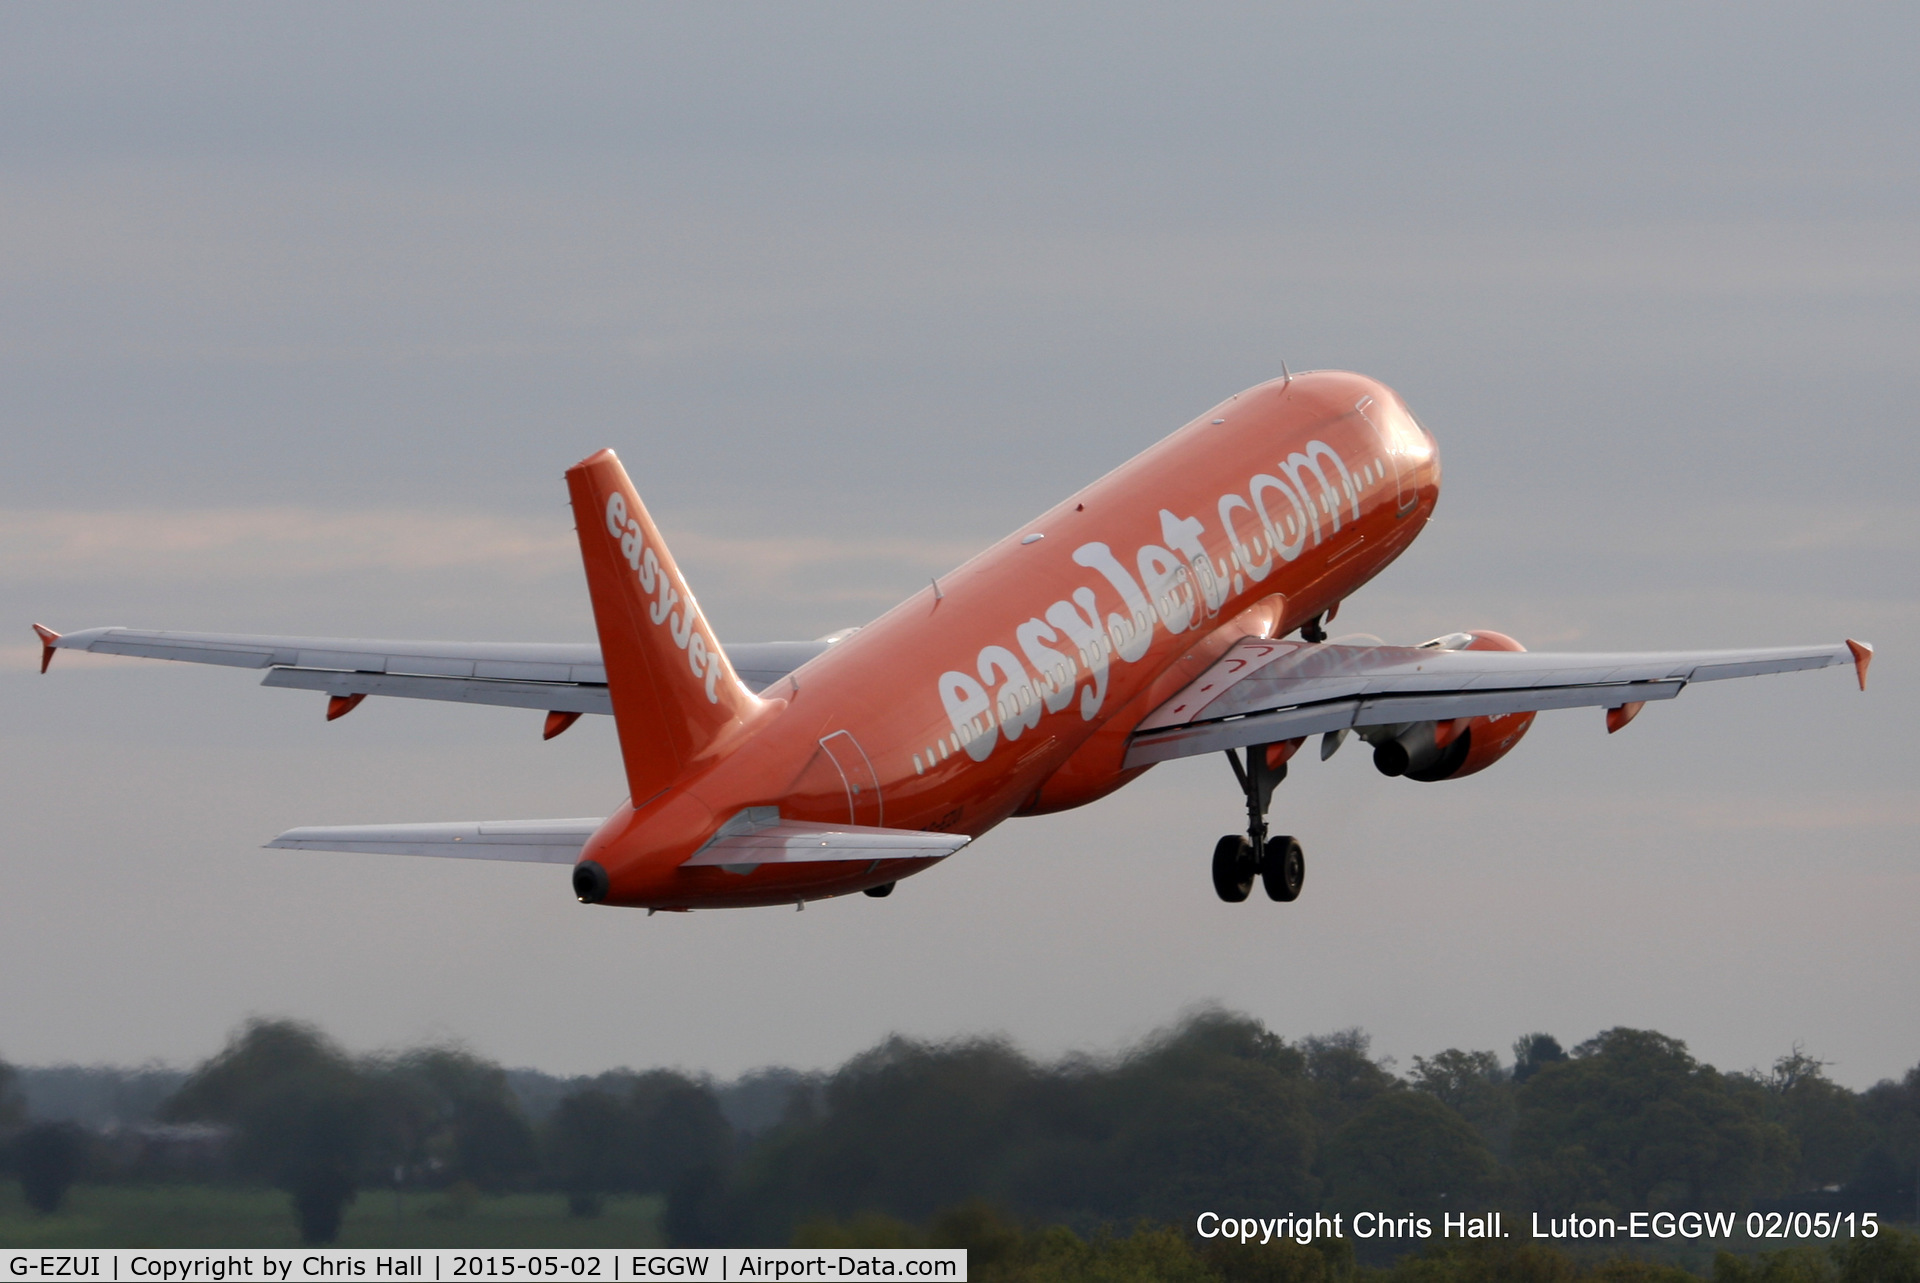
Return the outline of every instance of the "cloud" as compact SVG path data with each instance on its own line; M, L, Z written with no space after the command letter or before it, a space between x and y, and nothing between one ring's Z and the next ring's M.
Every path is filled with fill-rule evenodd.
M239 580L383 572L406 574L477 568L520 577L574 574L579 552L566 516L539 518L392 510L327 512L300 507L177 510L0 510L0 582L19 585L128 577ZM799 576L891 584L905 575L942 573L979 550L973 543L924 539L860 539L819 537L738 537L686 531L670 540L679 561L745 586L774 590ZM892 586L873 590L892 599Z
M414 572L481 566L519 574L543 574L571 564L573 539L565 520L542 522L454 513L375 511L324 512L296 507L183 510L0 510L0 577L15 584L129 576L238 579L322 575L371 570Z
M880 569L891 574L914 570L936 575L950 569L982 550L980 544L966 541L900 538L876 539L852 539L812 536L752 538L701 535L696 533L678 536L670 542L681 562L697 561L723 568L735 575L773 586L797 573L832 569L853 572Z
M1920 827L1920 801L1905 791L1888 789L1823 790L1817 793L1768 796L1712 789L1706 785L1669 792L1641 791L1583 795L1560 789L1501 799L1498 808L1507 815L1524 815L1542 822L1578 823L1624 830L1630 827L1665 834L1680 826L1695 832L1852 831L1908 830ZM1462 821L1471 819L1476 800L1460 799Z

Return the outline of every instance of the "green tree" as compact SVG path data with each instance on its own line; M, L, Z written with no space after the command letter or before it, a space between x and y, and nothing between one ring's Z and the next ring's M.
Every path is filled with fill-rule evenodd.
M681 1186L694 1172L717 1173L726 1169L733 1149L733 1133L712 1090L705 1084L671 1071L654 1071L635 1077L627 1096L632 1120L628 1180L631 1188L644 1193L667 1193Z
M1408 1076L1409 1085L1428 1094L1455 1111L1475 1128L1497 1156L1504 1155L1510 1142L1514 1113L1514 1089L1512 1078L1494 1052L1447 1049L1430 1058L1415 1056L1413 1072Z
M5 1061L0 1061L0 1142L25 1125L27 1114L25 1097L18 1089L18 1075L13 1066Z
M1479 1133L1457 1113L1425 1092L1402 1090L1379 1095L1350 1120L1327 1144L1323 1161L1329 1207L1347 1213L1382 1209L1435 1216L1448 1210L1476 1210L1500 1188L1500 1167Z
M1725 1251L1716 1253L1712 1277L1713 1283L1839 1283L1839 1270L1829 1253L1813 1245L1802 1244L1741 1258Z
M1515 1060L1511 1076L1516 1085L1524 1083L1540 1070L1549 1064L1565 1061L1568 1057L1558 1041L1550 1034L1535 1032L1522 1037L1513 1044Z
M257 1020L246 1025L223 1050L195 1071L161 1110L165 1118L217 1120L234 1126L238 1134L236 1159L242 1170L287 1191L304 1243L317 1244L335 1241L346 1206L355 1198L362 1177L375 1152L376 1095L357 1066L315 1029L297 1022Z
M1783 1127L1768 1121L1752 1092L1692 1058L1682 1042L1654 1032L1616 1027L1579 1046L1567 1061L1546 1063L1520 1089L1513 1152L1534 1191L1535 1206L1566 1206L1591 1202L1626 1208L1742 1204L1754 1197L1778 1191L1791 1169L1793 1146Z
M61 1207L71 1186L80 1174L86 1150L86 1134L72 1122L46 1121L26 1127L18 1136L16 1162L24 1200L37 1213L50 1216Z
M1870 1144L1848 1187L1882 1204L1889 1215L1914 1216L1920 1192L1916 1187L1916 1173L1920 1168L1920 1066L1914 1067L1899 1081L1885 1080L1872 1086L1860 1099L1860 1111L1870 1131Z
M1824 1064L1806 1055L1796 1046L1791 1054L1776 1061L1770 1073L1757 1081L1767 1094L1767 1116L1784 1127L1795 1142L1797 1153L1793 1182L1800 1190L1844 1183L1853 1173L1872 1141L1872 1132L1862 1115L1859 1096L1825 1077Z
M821 1115L777 1128L756 1144L737 1171L733 1203L759 1219L736 1229L736 1240L784 1241L788 1227L811 1219L877 1212L913 1223L971 1198L985 1198L1025 1216L1062 1220L1082 1229L1146 1218L1182 1224L1197 1206L1232 1212L1312 1205L1314 1126L1305 1056L1251 1019L1211 1011L1192 1018L1116 1061L1079 1060L1043 1069L999 1041L975 1041L936 1045L894 1039L853 1060L827 1083Z
M1374 1098L1401 1085L1387 1068L1370 1057L1370 1037L1358 1027L1325 1035L1306 1037L1301 1044L1307 1075L1313 1086L1313 1107L1323 1136L1335 1133Z
M387 1151L380 1156L383 1165L432 1166L448 1181L467 1182L485 1193L500 1194L521 1187L538 1170L538 1151L533 1131L500 1066L456 1048L432 1047L409 1052L381 1066L375 1077L381 1138Z
M1310 1207L1316 1194L1311 1168L1315 1141L1313 1106L1315 1085L1308 1076L1308 1057L1248 1017L1217 1011L1198 1014L1153 1040L1105 1073L1087 1073L1055 1082L1047 1102L1052 1132L1064 1142L1080 1141L1067 1161L1033 1162L1029 1169L1056 1198L1078 1192L1080 1205L1046 1201L1032 1185L1021 1187L1020 1207L1048 1217L1078 1213L1124 1224L1140 1217L1183 1224L1197 1207L1245 1215L1277 1206ZM1337 1075L1342 1087L1352 1075L1343 1062Z
M632 1128L630 1112L623 1101L600 1087L587 1087L564 1096L548 1120L545 1137L548 1165L553 1177L567 1196L570 1215L577 1217L598 1217L605 1196L622 1188L626 1178L626 1149Z
M1920 1235L1889 1227L1874 1238L1855 1238L1841 1242L1834 1247L1833 1256L1840 1268L1838 1283L1920 1283Z
M1348 1240L1327 1238L1305 1245L1282 1237L1266 1243L1243 1243L1211 1240L1198 1249L1202 1260L1222 1283L1343 1283L1356 1277L1357 1270L1352 1245Z
M1032 1063L1003 1042L983 1039L933 1045L896 1037L850 1060L827 1082L820 1118L774 1130L742 1175L749 1193L743 1199L763 1220L752 1233L783 1242L787 1225L822 1216L844 1217L871 1210L917 1222L972 1196L1005 1197L1011 1177L1007 1160L1020 1139L1035 1139L1022 1121L1041 1122L1029 1112L1039 1075Z

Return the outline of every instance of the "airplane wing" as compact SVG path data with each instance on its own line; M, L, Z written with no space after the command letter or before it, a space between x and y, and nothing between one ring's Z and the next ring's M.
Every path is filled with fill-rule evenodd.
M304 827L288 830L266 844L266 848L361 852L565 864L575 863L585 843L604 821L600 818Z
M268 670L262 685L321 691L338 700L377 695L499 705L575 714L612 713L599 648L595 644L427 642L161 631L110 627L60 634L35 624L43 645L42 672L60 649ZM735 644L725 649L742 681L756 691L767 688L831 646L832 639L812 641Z
M1199 678L1147 716L1133 732L1124 764L1128 767L1344 729L1583 706L1614 708L1630 703L1674 698L1688 683L1853 664L1863 690L1872 647L1852 640L1835 646L1687 652L1569 653L1353 645L1245 639Z

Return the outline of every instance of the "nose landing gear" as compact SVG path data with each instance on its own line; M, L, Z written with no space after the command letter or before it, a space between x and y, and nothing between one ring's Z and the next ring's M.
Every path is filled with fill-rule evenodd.
M1235 750L1225 753L1246 798L1249 830L1243 835L1226 835L1219 840L1213 853L1212 876L1215 891L1223 901L1235 903L1247 900L1257 877L1271 900L1288 903L1298 898L1304 882L1305 862L1301 845L1293 836L1268 836L1267 814L1274 789L1287 773L1286 761L1270 764L1267 745L1250 746L1244 768Z

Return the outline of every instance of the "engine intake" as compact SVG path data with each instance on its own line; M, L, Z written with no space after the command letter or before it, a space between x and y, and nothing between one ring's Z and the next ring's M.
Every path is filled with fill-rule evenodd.
M1381 774L1428 782L1459 778L1479 772L1500 759L1516 745L1533 723L1534 712L1523 712L1494 717L1481 716L1438 722L1424 722L1391 729L1395 733L1374 740L1373 762ZM1524 650L1516 640L1489 629L1449 634L1423 644L1422 648L1440 650Z
M1439 723L1429 721L1411 725L1392 738L1382 740L1374 745L1373 759L1376 769L1390 777L1402 776L1428 782L1448 778L1458 771L1471 749L1471 728L1458 721Z

